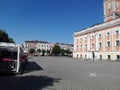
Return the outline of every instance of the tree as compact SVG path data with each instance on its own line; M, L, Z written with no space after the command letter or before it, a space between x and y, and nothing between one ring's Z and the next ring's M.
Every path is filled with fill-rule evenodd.
M52 54L56 56L60 54L61 48L60 50L60 46L56 45L55 44L52 50Z
M63 49L61 49L61 55L64 56L65 56L65 50Z
M28 51L32 54L35 53L35 49L31 48L33 49L31 49Z
M42 50L42 56L44 56L46 51L44 50Z
M12 38L10 38L8 34L7 35L6 31L2 30L0 30L0 42L6 42L15 43Z
M40 49L36 49L38 50L36 51L40 53L42 51Z
M49 50L46 51L48 56L50 54L50 50Z
M71 52L68 48L67 50L65 50L66 55L71 55L72 54L72 50Z
M13 39L12 38L8 38L8 42L13 43L15 43Z

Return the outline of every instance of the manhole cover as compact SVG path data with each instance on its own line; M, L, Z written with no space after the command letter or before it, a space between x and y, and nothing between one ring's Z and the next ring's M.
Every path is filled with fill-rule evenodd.
M98 75L96 73L92 73L88 72L86 73L88 76L95 77Z
M89 73L89 76L96 77L98 75L95 73Z

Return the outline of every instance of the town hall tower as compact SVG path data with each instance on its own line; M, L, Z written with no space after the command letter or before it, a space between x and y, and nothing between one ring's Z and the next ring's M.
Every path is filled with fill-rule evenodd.
M120 18L120 0L104 0L104 20L105 22L110 21L115 19Z

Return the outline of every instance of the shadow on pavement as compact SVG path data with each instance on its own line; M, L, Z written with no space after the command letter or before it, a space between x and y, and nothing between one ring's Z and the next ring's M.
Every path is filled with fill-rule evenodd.
M35 62L27 62L23 67L22 65L22 70L21 74L27 73L35 71L43 70L44 69ZM16 75L16 73L9 71L3 71L5 72L0 71L0 76L7 76L12 75Z
M25 65L23 69L23 73L25 73L35 71L43 70L44 69L35 62L28 62L27 65Z
M60 79L50 77L46 76L3 76L1 77L0 78L0 90L41 90L46 87L51 86L53 86L56 81L56 83L59 82Z

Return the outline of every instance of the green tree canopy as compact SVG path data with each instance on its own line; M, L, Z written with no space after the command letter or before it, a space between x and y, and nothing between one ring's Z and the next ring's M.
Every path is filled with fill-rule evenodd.
M42 49L37 49L37 53L38 51L40 54L41 50Z
M28 51L31 53L35 53L35 48L34 50L33 48Z
M63 49L61 49L61 55L64 56L65 56L65 50Z
M49 54L50 54L50 50L47 50L46 53Z
M6 31L0 29L0 42L6 42L15 43L12 38L10 38L8 34L7 35Z
M44 56L46 51L44 50L42 50L42 56Z
M60 54L61 51L60 46L56 45L55 44L52 50L52 54L56 56Z
M71 52L68 48L67 50L65 50L66 55L68 55L72 54L72 50Z

